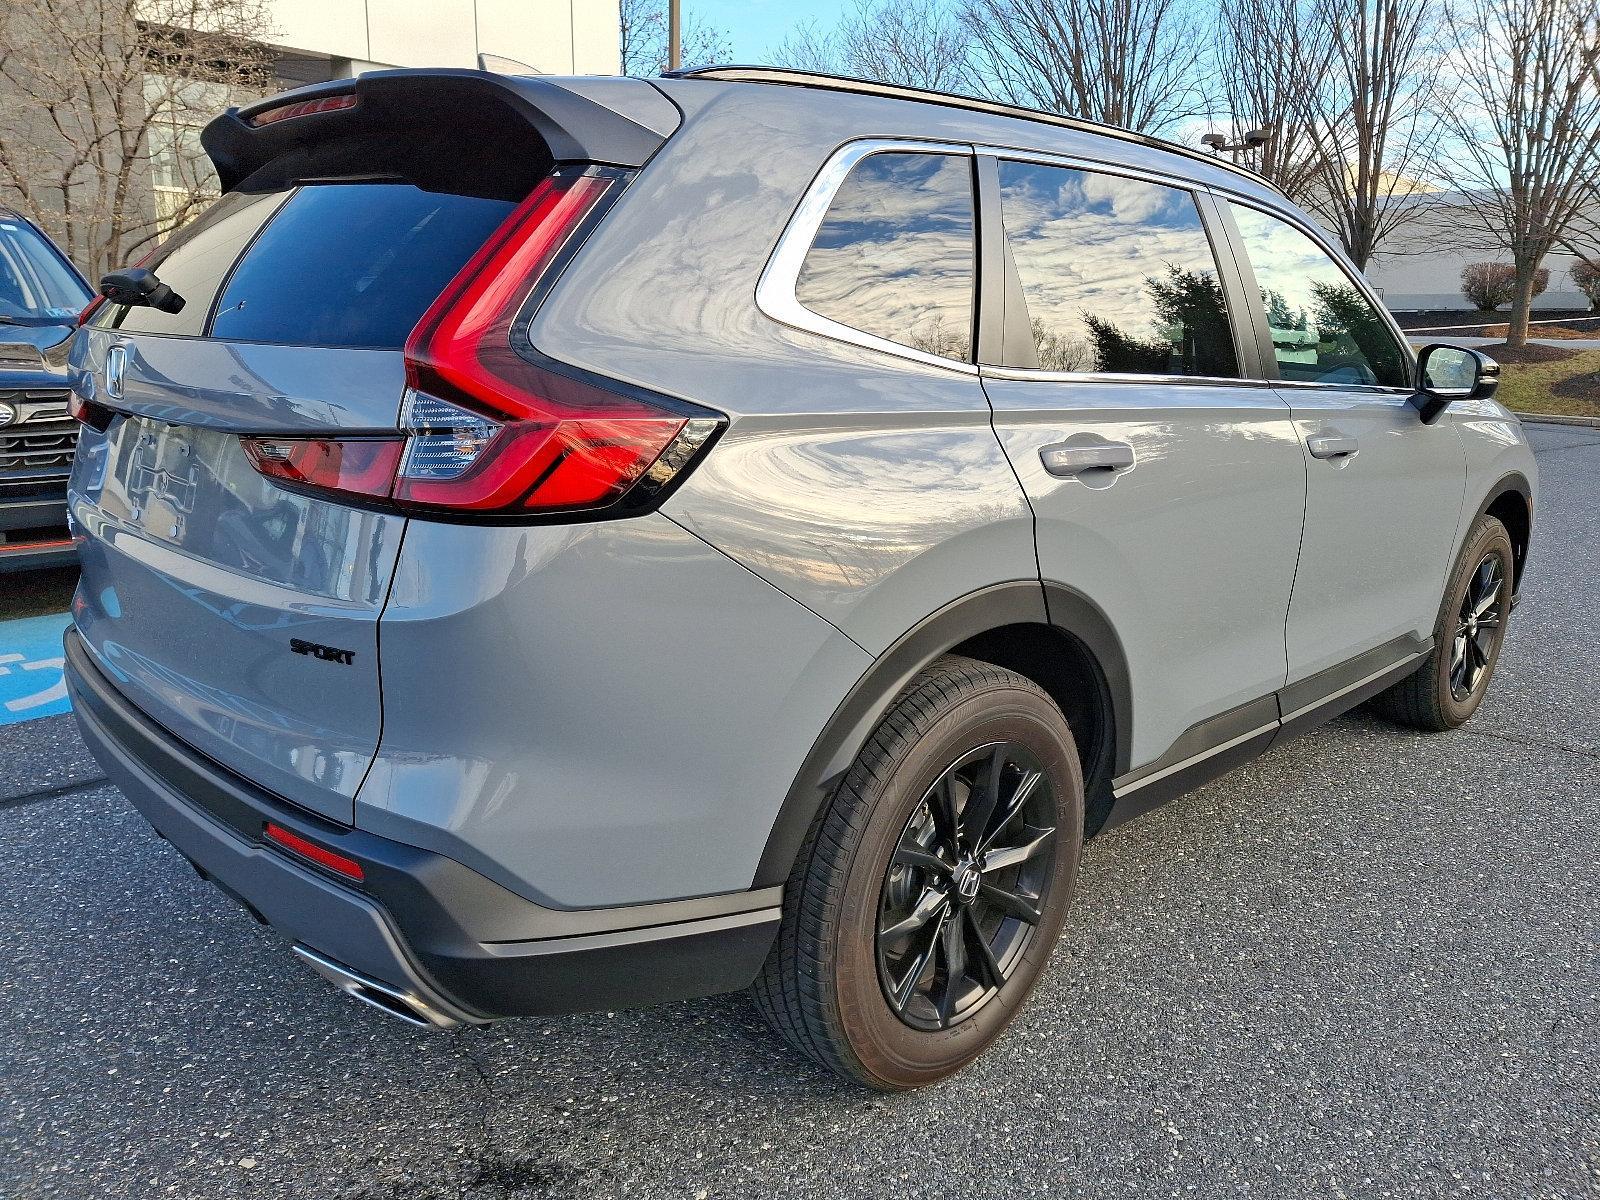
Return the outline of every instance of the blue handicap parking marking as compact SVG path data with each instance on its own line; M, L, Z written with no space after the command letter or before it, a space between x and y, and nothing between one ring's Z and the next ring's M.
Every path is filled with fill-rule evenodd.
M68 612L0 622L0 725L68 712L70 707L63 675L62 636L71 618Z

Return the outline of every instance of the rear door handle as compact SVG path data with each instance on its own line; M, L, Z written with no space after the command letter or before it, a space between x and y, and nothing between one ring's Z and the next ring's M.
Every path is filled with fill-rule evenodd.
M1135 458L1133 447L1127 443L1074 441L1048 446L1040 450L1041 463L1049 474L1059 477L1072 477L1093 471L1117 471L1133 467Z
M1355 437L1332 432L1326 432L1309 436L1306 440L1307 447L1312 457L1325 460L1352 457L1359 451L1359 442Z

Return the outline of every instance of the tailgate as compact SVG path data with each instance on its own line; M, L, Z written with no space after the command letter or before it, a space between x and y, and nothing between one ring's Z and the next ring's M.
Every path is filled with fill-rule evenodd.
M297 362L283 348L151 339L130 346L125 385L163 415L120 414L104 432L85 428L69 505L80 539L83 576L75 606L76 625L101 666L133 703L208 757L310 810L349 823L354 793L377 746L380 716L376 631L405 519L286 491L253 470L237 435L220 423L222 412L248 412L260 396L297 397L299 409L348 418L379 397L391 424L402 382L399 353L303 350ZM95 331L89 352L102 358L109 335ZM212 380L188 385L183 396L171 394L172 379Z
M355 794L375 754L381 731L378 626L406 523L383 493L317 490L290 460L294 444L324 464L374 463L399 443L408 337L430 305L562 160L638 165L676 124L675 110L641 81L548 81L454 71L381 72L282 96L216 118L203 137L227 192L198 220L171 236L148 265L178 300L102 306L80 331L72 352L74 382L86 419L68 501L84 567L74 617L87 648L127 698L172 733L228 769L316 813L351 824ZM446 478L449 467L418 455L418 476Z

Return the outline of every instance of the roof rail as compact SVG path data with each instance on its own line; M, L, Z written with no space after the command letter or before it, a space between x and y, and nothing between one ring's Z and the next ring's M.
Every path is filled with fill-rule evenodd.
M1252 169L1175 142L1112 125L1001 102L909 86L888 84L859 78L762 65L714 65L663 72L664 78L698 78L722 81L776 84L839 91L948 106L987 114L1018 118L1101 135L1174 153L1240 174L1275 191L1281 190Z

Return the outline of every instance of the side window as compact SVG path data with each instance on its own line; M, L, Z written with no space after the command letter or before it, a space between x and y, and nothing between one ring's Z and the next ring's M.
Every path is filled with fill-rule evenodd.
M1031 324L1034 358L1006 364L1068 372L1236 377L1239 373L1235 347L1215 259L1193 196L1185 191L1134 179L1067 168L1001 160L998 167L1008 251L1008 306L1020 292Z
M887 152L869 156L858 163L835 195L796 280L796 300L812 312L849 327L935 356L970 361L976 271L973 184L970 157L935 153Z
M1289 381L1408 387L1408 372L1404 354L1382 314L1333 259L1307 235L1283 221L1252 208L1230 204L1254 272L1271 335L1280 376Z

